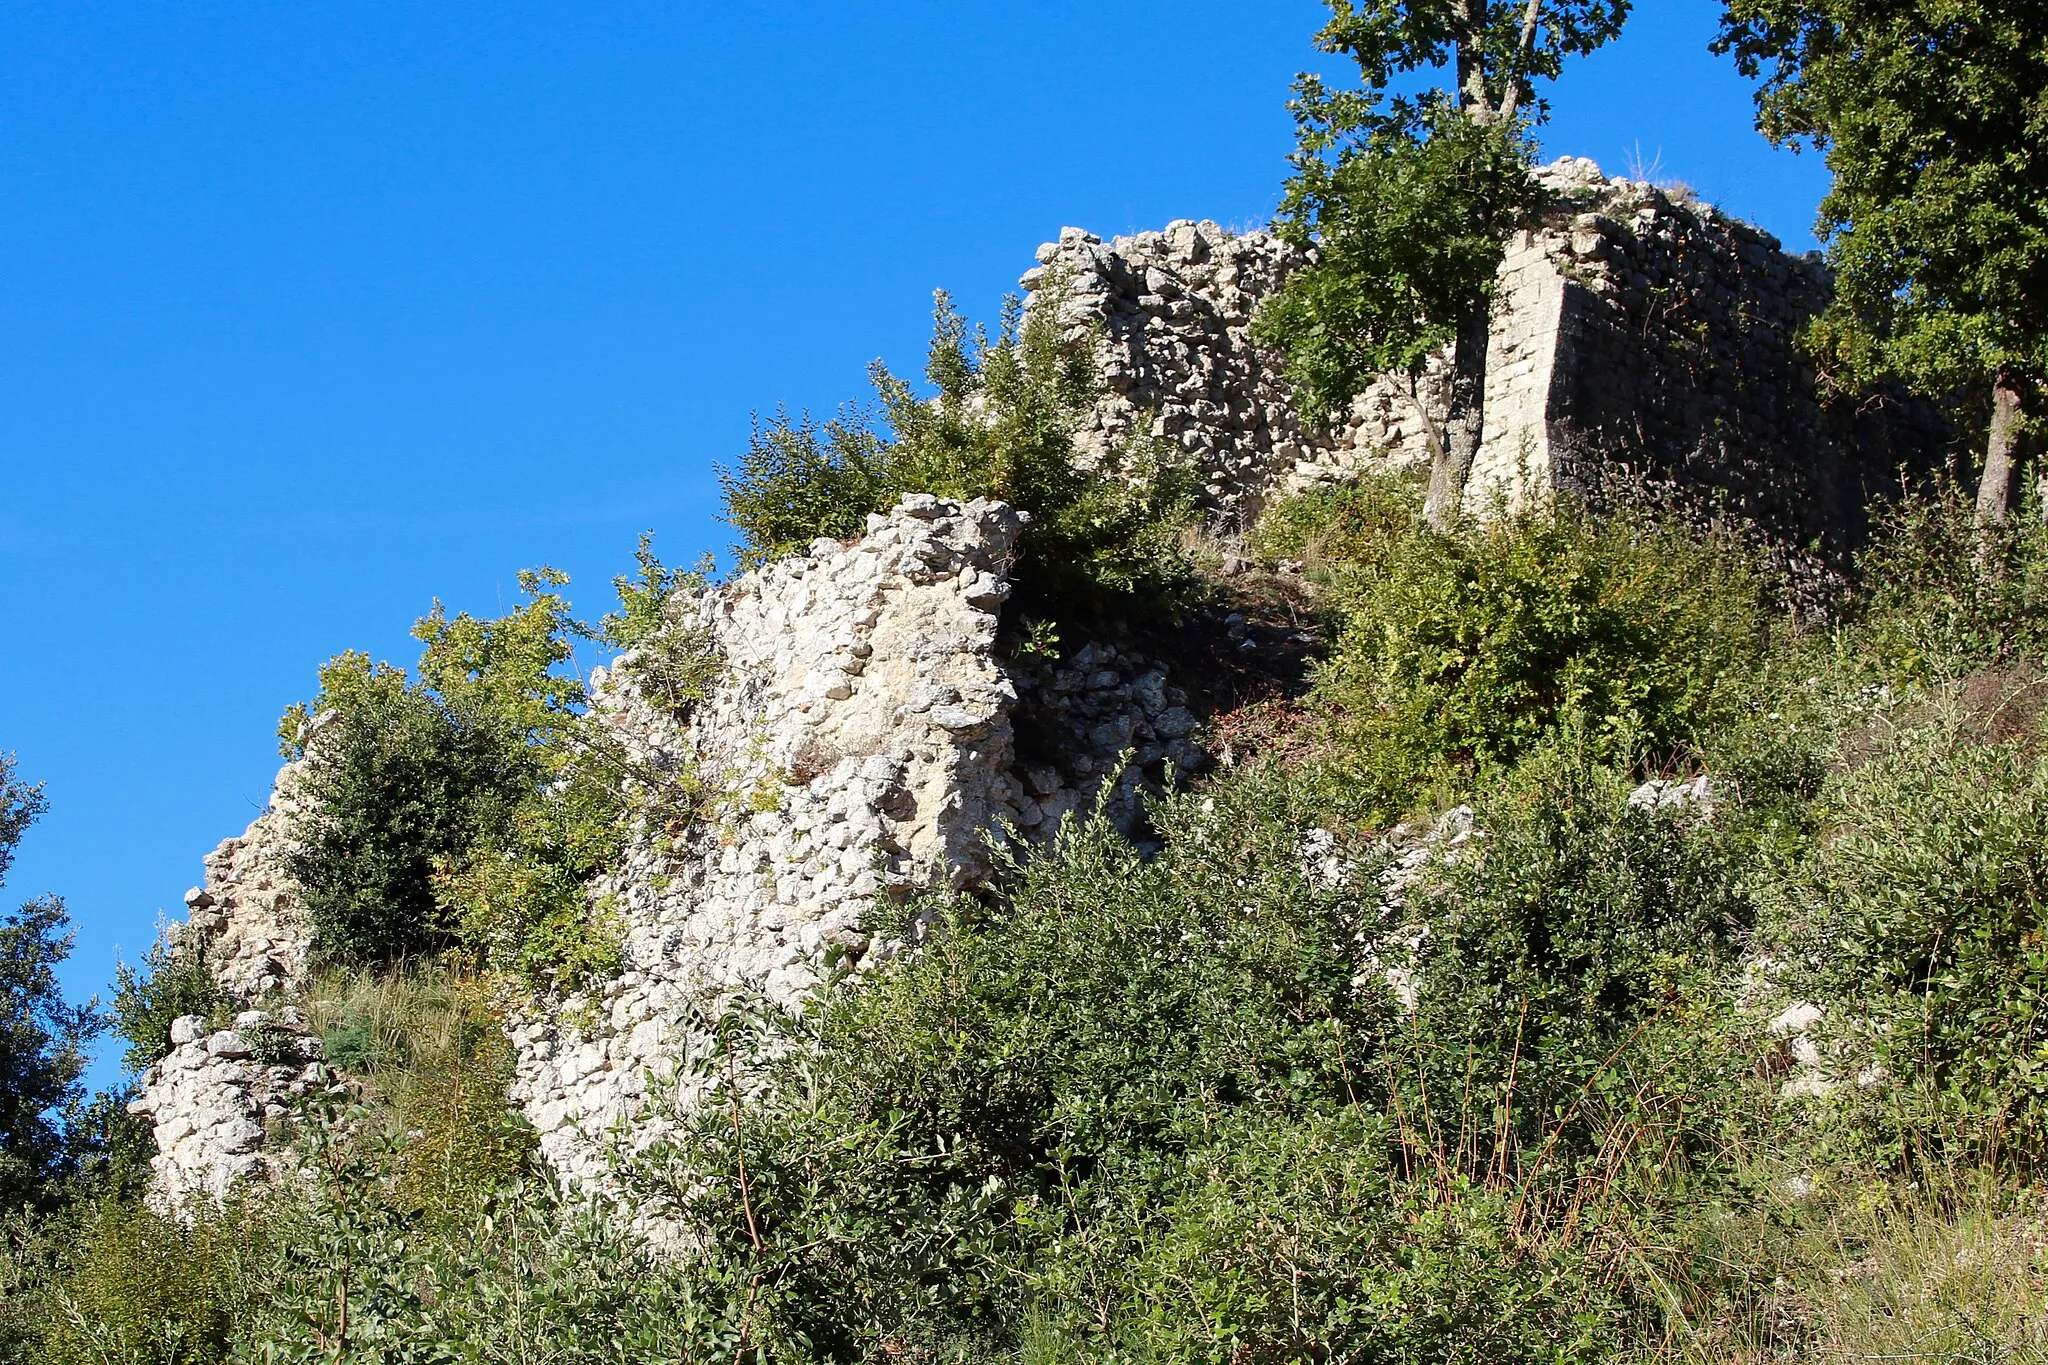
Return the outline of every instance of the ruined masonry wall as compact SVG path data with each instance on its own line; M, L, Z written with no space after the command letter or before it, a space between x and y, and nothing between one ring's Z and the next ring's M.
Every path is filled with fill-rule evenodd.
M293 762L280 771L270 803L242 835L226 840L204 859L205 883L186 892L187 921L166 928L167 943L175 953L197 954L224 993L242 1008L230 1028L214 1029L203 1015L184 1016L172 1023L170 1052L146 1071L128 1109L151 1120L156 1151L152 1158L153 1196L162 1207L176 1209L196 1197L220 1198L235 1181L265 1175L271 1165L264 1153L268 1129L306 1096L326 1091L334 1079L321 1064L319 1039L306 1036L297 1011L246 1008L304 989L310 935L285 866L295 827L306 811L298 790L303 766Z
M877 900L936 885L970 886L988 873L987 839L1040 830L1079 801L1056 769L1012 775L1015 684L994 653L998 612L1008 593L1008 560L1024 519L1001 503L956 503L914 494L850 546L827 540L704 595L692 608L724 653L725 680L684 727L659 714L634 691L632 656L593 679L595 701L646 764L671 771L691 763L734 796L722 815L672 848L656 828L638 833L618 873L596 890L614 897L625 928L624 969L616 980L514 1023L515 1097L540 1131L543 1152L575 1186L608 1189L613 1154L642 1148L666 1132L665 1114L688 1110L703 1084L686 1069L703 1020L742 989L791 1006L817 984L830 959L873 960L899 945L872 942L862 923Z
M1768 233L1642 182L1606 179L1591 161L1568 158L1538 172L1560 205L1543 228L1512 240L1497 277L1482 440L1466 496L1470 512L1562 487L1603 506L1652 496L1698 523L1746 526L1813 597L1839 583L1848 552L1863 539L1865 503L1897 487L1901 471L1939 467L1950 436L1933 410L1881 392L1860 403L1826 405L1795 344L1799 331L1826 303L1832 283L1816 259L1788 256ZM1412 393L1385 379L1356 400L1345 420L1327 429L1300 419L1279 380L1280 360L1250 343L1256 308L1309 258L1263 230L1233 235L1213 223L1183 223L1106 242L1072 227L1044 247L1021 285L1059 303L1071 339L1094 334L1107 391L1088 420L1087 448L1098 458L1141 428L1178 445L1200 472L1208 504L1226 526L1247 524L1270 496L1354 479L1364 472L1427 466L1430 423L1442 430L1446 367L1440 357Z

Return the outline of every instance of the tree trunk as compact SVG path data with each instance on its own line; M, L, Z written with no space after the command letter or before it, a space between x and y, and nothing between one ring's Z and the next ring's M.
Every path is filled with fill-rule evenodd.
M1430 525L1442 531L1455 524L1461 512L1465 490L1482 435L1488 350L1491 330L1491 299L1482 292L1469 305L1457 331L1444 446L1432 461L1430 486L1423 514Z
M1979 525L2003 525L2009 518L2019 479L2020 465L2018 448L2021 411L2021 397L2016 381L2002 373L1994 382L1992 416L1984 466L1977 499L1976 518Z

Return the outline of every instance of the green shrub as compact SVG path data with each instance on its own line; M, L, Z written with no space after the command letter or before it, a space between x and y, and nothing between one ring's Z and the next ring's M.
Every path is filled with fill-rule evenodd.
M1284 792L1246 785L1203 805L1189 798L1158 812L1166 849L1149 864L1099 819L1071 827L1049 854L1016 868L997 908L952 902L921 953L835 990L785 1038L727 1024L704 1062L719 1086L694 1123L672 1182L654 1187L687 1208L699 1233L758 1277L767 1340L805 1343L817 1358L853 1358L885 1342L951 1355L1014 1350L1038 1296L1030 1288L1062 1245L1129 1242L1185 1182L1188 1161L1246 1114L1291 1118L1345 1113L1353 1095L1376 1096L1376 1043L1392 1007L1384 991L1354 989L1351 951L1366 911L1358 883L1329 884L1303 872Z
M390 1157L390 1197L400 1209L442 1222L466 1219L478 1212L493 1194L520 1174L533 1148L533 1132L508 1101L513 1059L498 1007L485 980L417 962L391 970L327 970L309 985L306 1006L308 1026L322 1037L327 1061L356 1078L358 1095L369 1108L357 1125L369 1129L380 1125L401 1138Z
M1121 1292L1110 1302L1091 1303L1104 1286L1098 1266L1066 1262L1047 1307L1066 1319L1038 1325L1033 1344L1043 1358L1058 1360L1176 1360L1228 1365L1245 1360L1367 1360L1414 1365L1586 1361L1625 1357L1641 1324L1608 1265L1572 1245L1550 1245L1517 1232L1512 1202L1477 1190L1440 1198L1389 1179L1373 1133L1346 1114L1290 1126L1266 1125L1203 1150L1192 1162L1188 1185L1159 1220L1161 1229L1112 1284ZM1074 1311L1094 1308L1100 1325Z
M1410 1060L1396 1069L1413 1085L1411 1104L1434 1104L1437 1124L1467 1135L1456 1162L1511 1171L1546 1145L1592 1149L1611 1105L1579 1106L1574 1124L1559 1121L1588 1084L1610 1087L1659 1048L1676 1045L1699 1053L1701 1020L1724 1010L1723 982L1756 914L1743 885L1746 860L1717 826L1727 819L1728 792L1710 821L1700 809L1648 810L1628 806L1633 779L1595 759L1592 744L1569 734L1532 755L1484 794L1473 822L1479 832L1414 891L1411 912L1422 932L1416 957L1416 1010ZM1660 1093L1718 1084L1721 1078L1689 1069L1658 1082Z
M1840 1080L1884 1076L1889 1083L1866 1092L1863 1117L1890 1158L1944 1163L1970 1156L2034 1165L2048 1152L2048 977L2048 761L2025 744L1978 744L1939 720L1907 728L1868 764L1838 777L1826 794L1827 830L1815 848L1772 885L1767 939L1791 966L1787 988L1829 1007L1844 1054L1835 1064Z
M1872 545L1859 559L1865 645L1882 669L1895 678L1937 681L1958 678L1979 666L2048 656L2048 525L2031 511L1998 528L1977 526L1973 503L1950 485L1927 495L1907 497L1887 508Z
M693 599L708 586L715 566L708 554L693 570L667 569L652 552L651 533L644 534L636 551L637 575L613 579L621 610L606 615L598 625L598 638L615 647L634 652L628 667L643 695L680 719L708 695L722 672L722 664L711 632L685 616Z
M322 960L375 962L440 951L455 944L459 926L437 901L433 879L436 861L465 851L500 827L542 775L518 738L487 716L463 716L421 688L400 684L362 693L319 737L304 789L320 812L287 862L313 929L313 950ZM325 681L349 656L323 671L323 699L331 695Z
M42 1237L64 1237L55 1269L40 1297L40 1337L26 1358L38 1365L102 1365L113 1360L141 1365L207 1365L232 1359L237 1326L253 1307L251 1264L261 1244L261 1227L250 1209L198 1210L186 1224L162 1215L137 1202L110 1201L80 1211L75 1226L60 1224L42 1230Z
M416 677L351 652L323 667L318 699L289 710L280 728L290 752L310 749L306 789L320 813L288 864L301 889L319 958L336 963L389 961L456 949L478 964L514 974L535 987L567 987L616 968L617 924L587 888L619 858L638 812L657 810L666 822L694 819L715 797L693 773L660 772L634 763L604 721L588 714L584 685L567 671L577 639L596 639L633 652L627 667L645 695L679 719L707 694L721 667L709 635L682 616L681 597L702 585L704 572L665 569L642 538L637 576L616 579L621 607L594 630L570 615L562 575L545 569L520 575L525 600L495 620L448 614L439 604L413 630L425 646Z
M851 539L864 533L866 515L884 509L899 494L890 465L888 448L861 413L850 411L820 428L806 416L795 421L782 409L767 423L756 420L749 447L736 468L719 470L727 521L744 536L738 555L742 567L751 568L779 556L804 549L816 538Z
M1201 578L1181 539L1195 512L1193 481L1181 462L1158 443L1133 439L1110 453L1097 472L1079 470L1074 435L1097 390L1087 348L1064 343L1052 303L1025 310L1012 298L993 342L966 322L940 293L925 376L935 392L927 398L877 364L872 372L888 434L852 411L821 429L807 419L794 423L784 413L758 428L738 467L721 470L728 520L742 533L741 562L749 566L808 546L815 537L851 538L864 532L866 515L887 511L905 493L924 492L955 499L995 498L1020 507L1034 516L1020 543L1019 608L1042 615L1115 611L1136 602L1170 611L1198 596Z
M1307 491L1274 501L1263 510L1249 537L1249 550L1265 562L1297 561L1319 580L1332 581L1353 575L1385 574L1397 559L1416 548L1422 531L1421 490L1402 478L1382 478Z
M1511 762L1568 724L1601 756L1627 761L1645 755L1665 759L1693 751L1728 710L1731 681L1759 658L1766 638L1757 582L1732 549L1623 518L1598 522L1569 505L1516 511L1444 534L1419 529L1366 570L1348 577L1339 602L1346 620L1335 652L1320 671L1316 688L1350 754L1339 762L1353 802L1371 814L1400 814L1430 790L1458 789L1473 775Z
M124 1066L131 1075L140 1073L169 1052L171 1024L179 1017L195 1014L212 1017L230 1003L206 965L202 943L196 941L174 950L161 936L145 954L140 969L123 963L117 967L116 990L112 1006L112 1027L125 1043Z

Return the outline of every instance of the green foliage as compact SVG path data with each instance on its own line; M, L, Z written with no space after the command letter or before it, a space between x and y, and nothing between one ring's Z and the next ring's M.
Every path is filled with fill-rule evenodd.
M336 963L388 961L452 950L541 987L567 987L616 966L617 926L587 889L621 854L637 808L648 800L693 811L707 796L690 776L638 771L604 723L588 714L582 681L567 672L577 639L597 639L631 651L625 666L645 695L679 718L707 693L721 667L708 633L679 616L678 596L702 585L707 566L688 572L665 568L642 538L636 575L615 580L621 607L594 630L572 616L560 574L548 568L520 575L523 601L495 620L448 613L438 602L413 630L424 646L416 678L358 653L341 654L322 669L317 700L287 712L280 733L310 760L304 787L321 814L289 862L312 921L317 955Z
M20 781L16 771L16 760L12 754L0 754L0 883L4 883L5 876L12 863L16 847L28 827L45 812L47 804L40 784L31 785Z
M2048 50L2041 44L2038 17L1987 0L1728 0L1718 51L1732 52L1746 75L1759 78L1758 127L1776 143L1811 143L1824 149L1833 179L1818 221L1836 277L1837 298L1815 338L1827 363L1848 384L1894 372L1933 392L2001 376L2033 386L2048 380L2048 102Z
M887 446L860 413L850 411L820 428L806 416L794 421L780 409L767 424L756 420L750 445L736 468L721 468L719 476L724 495L726 520L743 535L738 558L746 569L808 546L811 540L822 537L845 540L862 534L867 514L884 509L897 493Z
M668 569L651 551L651 533L645 533L636 551L638 575L613 579L621 607L601 620L597 634L603 642L631 652L628 665L641 692L673 715L683 717L709 694L723 667L710 631L682 616L688 604L707 587L715 566L708 554L694 570Z
M139 969L123 962L118 967L111 1019L114 1032L127 1044L123 1065L131 1075L141 1073L170 1050L170 1027L177 1018L189 1015L213 1016L225 1010L230 1001L212 977L199 944L175 951L161 936L146 953Z
M737 468L721 471L729 521L742 533L741 563L751 565L806 547L816 537L850 538L863 533L867 515L887 511L904 493L925 492L952 499L1001 499L1033 514L1020 546L1019 597L1039 612L1095 611L1133 600L1172 608L1198 591L1198 575L1180 540L1194 513L1193 484L1177 458L1152 442L1129 441L1095 474L1076 469L1073 436L1095 393L1096 382L1086 348L1067 345L1060 336L1055 292L1029 310L1009 299L996 337L970 327L941 292L925 374L933 392L928 398L878 364L871 370L888 432L886 438L852 412L822 428L781 415L762 427Z
M1827 792L1825 836L1773 886L1769 939L1796 969L1790 989L1837 1004L1846 1070L1896 1078L1901 1084L1878 1095L1877 1136L1897 1157L1944 1162L1988 1154L2032 1166L2048 1153L2048 975L2048 762L2027 744L1974 742L1952 722L1932 720L1902 730L1870 764L1843 775Z
M1760 655L1765 636L1757 583L1734 550L1626 519L1597 522L1570 506L1524 509L1446 533L1414 529L1393 545L1375 549L1380 564L1348 577L1339 600L1346 624L1317 685L1348 751L1336 760L1362 810L1399 815L1423 793L1450 788L1491 767L1509 763L1564 726L1576 730L1597 753L1620 760L1687 752L1727 713L1728 680Z
M1012 1349L1034 1299L1027 1288L1052 1246L1136 1235L1128 1222L1181 1183L1187 1158L1244 1113L1335 1115L1371 1076L1348 1073L1338 1039L1349 1032L1366 1056L1389 1008L1383 995L1355 992L1345 952L1362 912L1354 887L1318 885L1292 857L1293 833L1269 812L1282 795L1250 794L1205 808L1190 800L1160 813L1167 851L1147 864L1100 819L1070 828L1053 853L1016 869L1001 907L982 913L966 902L926 908L944 919L919 956L827 997L815 1014L787 1023L807 1045L794 1049L727 1019L706 1062L719 1086L685 1143L668 1197L682 1203L705 1235L760 1282L761 1339L774 1354L846 1359L887 1340L951 1355Z
M287 861L313 928L314 951L325 960L371 962L439 951L456 943L459 924L439 903L432 880L437 860L463 853L510 822L513 811L546 777L519 733L495 716L462 713L393 672L390 684L363 689L320 735L303 789L318 805L320 816ZM322 710L337 699L323 682Z
M392 972L329 971L314 981L308 991L308 1025L321 1035L326 1059L355 1078L370 1106L357 1125L367 1130L380 1123L397 1141L387 1160L389 1197L396 1208L442 1226L464 1222L480 1212L497 1191L520 1175L533 1149L534 1135L506 1098L512 1075L512 1053L486 981L413 963Z
M1754 912L1741 882L1747 859L1703 812L1634 810L1626 802L1633 780L1597 759L1598 746L1569 734L1537 751L1489 790L1475 815L1473 847L1440 868L1412 899L1421 931L1415 956L1417 1104L1433 1090L1467 1136L1465 1160L1481 1168L1507 1160L1499 1144L1527 1153L1546 1141L1592 1147L1597 1135L1558 1119L1585 1085L1600 1082L1629 1043L1671 1043L1660 1022L1685 1020L1688 1027L1719 1004L1720 981L1745 939ZM1588 1124L1601 1117L1604 1105L1579 1114ZM1449 1094L1469 1097L1454 1111Z
M1544 198L1529 169L1535 147L1527 131L1546 117L1534 83L1557 78L1567 57L1591 52L1617 35L1629 9L1628 0L1546 0L1532 5L1435 0L1327 0L1332 17L1315 39L1323 52L1352 58L1359 80L1357 88L1333 87L1314 75L1299 77L1291 107L1298 125L1298 146L1277 226L1284 238L1318 250L1317 262L1293 274L1258 319L1257 336L1286 355L1287 379L1303 411L1325 422L1343 414L1354 396L1381 373L1419 375L1426 358L1457 338L1461 379L1484 374L1484 354L1464 354L1482 343L1486 300L1509 233L1531 222ZM1467 427L1480 400L1475 381L1453 385L1451 420ZM1438 463L1444 460L1444 437L1436 435Z
M2030 515L1998 527L1979 526L1972 507L1951 487L1930 495L1904 498L1893 505L1858 567L1866 588L1862 616L1863 648L1887 677L1915 681L1952 681L1980 667L2048 657L2048 525Z
M259 1244L260 1228L246 1210L199 1210L188 1224L161 1215L140 1204L112 1201L81 1209L74 1220L43 1229L42 1237L65 1242L33 1301L38 1309L38 1339L23 1359L36 1365L102 1365L113 1360L141 1365L218 1365L232 1359L234 1327L252 1307L247 1263Z
M1352 398L1382 374L1421 375L1426 361L1451 343L1475 296L1488 292L1511 232L1531 222L1542 195L1530 172L1531 149L1515 128L1483 124L1433 108L1426 132L1376 133L1329 160L1314 137L1296 160L1276 228L1297 246L1317 248L1315 263L1291 274L1282 288L1258 313L1255 338L1285 355L1284 376L1301 410L1319 422L1335 422L1348 412Z
M1358 574L1373 575L1388 573L1397 559L1415 547L1421 524L1419 491L1397 477L1343 484L1296 494L1267 505L1249 536L1249 550L1265 562L1296 561L1322 583L1334 583Z
M62 1120L76 1115L85 1095L79 1082L88 1060L87 1047L105 1023L91 1007L67 1005L55 969L69 954L73 939L62 901L44 896L0 917L0 1210L43 1203L53 1196L57 1182L76 1171L79 1157Z
M68 956L74 939L62 901L47 895L0 916L0 1214L46 1205L59 1196L61 1183L77 1174L82 1156L78 1126L85 1094L79 1083L88 1059L87 1048L106 1023L92 1007L67 1005L55 970ZM0 755L0 886L11 865L19 839L46 807L41 788L19 781L12 755Z

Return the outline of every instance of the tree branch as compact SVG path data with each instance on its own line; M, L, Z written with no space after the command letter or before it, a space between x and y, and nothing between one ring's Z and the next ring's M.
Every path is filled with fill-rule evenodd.
M1513 64L1504 77L1505 86L1499 116L1502 122L1510 121L1516 112L1525 75L1530 69L1535 42L1539 31L1541 0L1528 0Z

